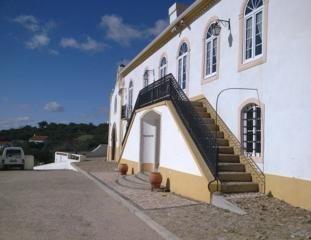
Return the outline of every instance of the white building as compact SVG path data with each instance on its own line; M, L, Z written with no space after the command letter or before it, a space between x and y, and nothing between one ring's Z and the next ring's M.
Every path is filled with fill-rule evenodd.
M198 0L186 9L183 5L174 4L169 10L171 24L126 66L119 66L115 88L111 96L110 115L110 126L108 159L127 163L130 167L130 173L141 171L160 171L164 178L164 185L169 178L171 191L209 203L216 186L215 179L219 179L218 190L225 192L262 191L300 207L311 209L311 153L308 149L311 145L311 92L309 59L311 54L311 22L309 16L311 0ZM216 123L216 107L219 116ZM190 107L188 99L193 103Z

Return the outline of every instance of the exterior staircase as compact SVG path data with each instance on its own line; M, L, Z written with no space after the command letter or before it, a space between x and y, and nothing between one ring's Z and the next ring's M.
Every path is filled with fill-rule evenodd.
M219 130L219 126L215 124L215 119L212 118L210 113L208 113L202 102L192 102L194 107L201 118L201 124L205 125L216 137L216 140L218 148L218 177L220 181L220 191L224 193L237 193L254 192L258 192L259 188L258 184L252 181L252 177L250 173L246 172L245 165L240 162L240 156L235 153L233 147L229 145L229 141L224 137L224 133Z

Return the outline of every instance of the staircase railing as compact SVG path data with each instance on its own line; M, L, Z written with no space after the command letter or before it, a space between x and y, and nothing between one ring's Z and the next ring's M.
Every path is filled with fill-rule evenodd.
M168 100L172 102L178 114L193 140L214 177L217 178L218 168L218 149L215 135L204 123L201 117L193 105L179 85L172 74L169 74L144 88L139 93L131 117L128 123L128 128L125 136L127 136L131 122L133 121L134 114L136 110L162 101Z

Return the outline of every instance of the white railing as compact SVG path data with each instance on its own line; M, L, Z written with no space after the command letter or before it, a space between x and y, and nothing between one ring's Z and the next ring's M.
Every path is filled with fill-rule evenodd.
M79 162L85 160L85 156L83 155L69 153L63 152L55 152L55 156L54 163L47 164L34 167L34 170L75 170L75 169L72 165L72 163Z
M85 160L85 156L83 155L69 153L63 152L55 152L55 158L54 162L57 163L75 162L79 162Z

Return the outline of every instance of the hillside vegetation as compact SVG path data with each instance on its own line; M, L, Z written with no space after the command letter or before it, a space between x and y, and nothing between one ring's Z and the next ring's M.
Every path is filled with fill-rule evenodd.
M53 161L55 151L78 152L90 151L100 144L106 144L108 139L108 124L101 124L97 126L91 124L78 124L74 123L66 124L49 123L44 121L39 123L37 127L31 126L27 126L17 129L4 130L0 131L0 141L11 141L14 146L22 146L26 155L34 155L36 163L48 163ZM48 143L42 144L28 143L29 139L34 135L41 136L48 136Z

